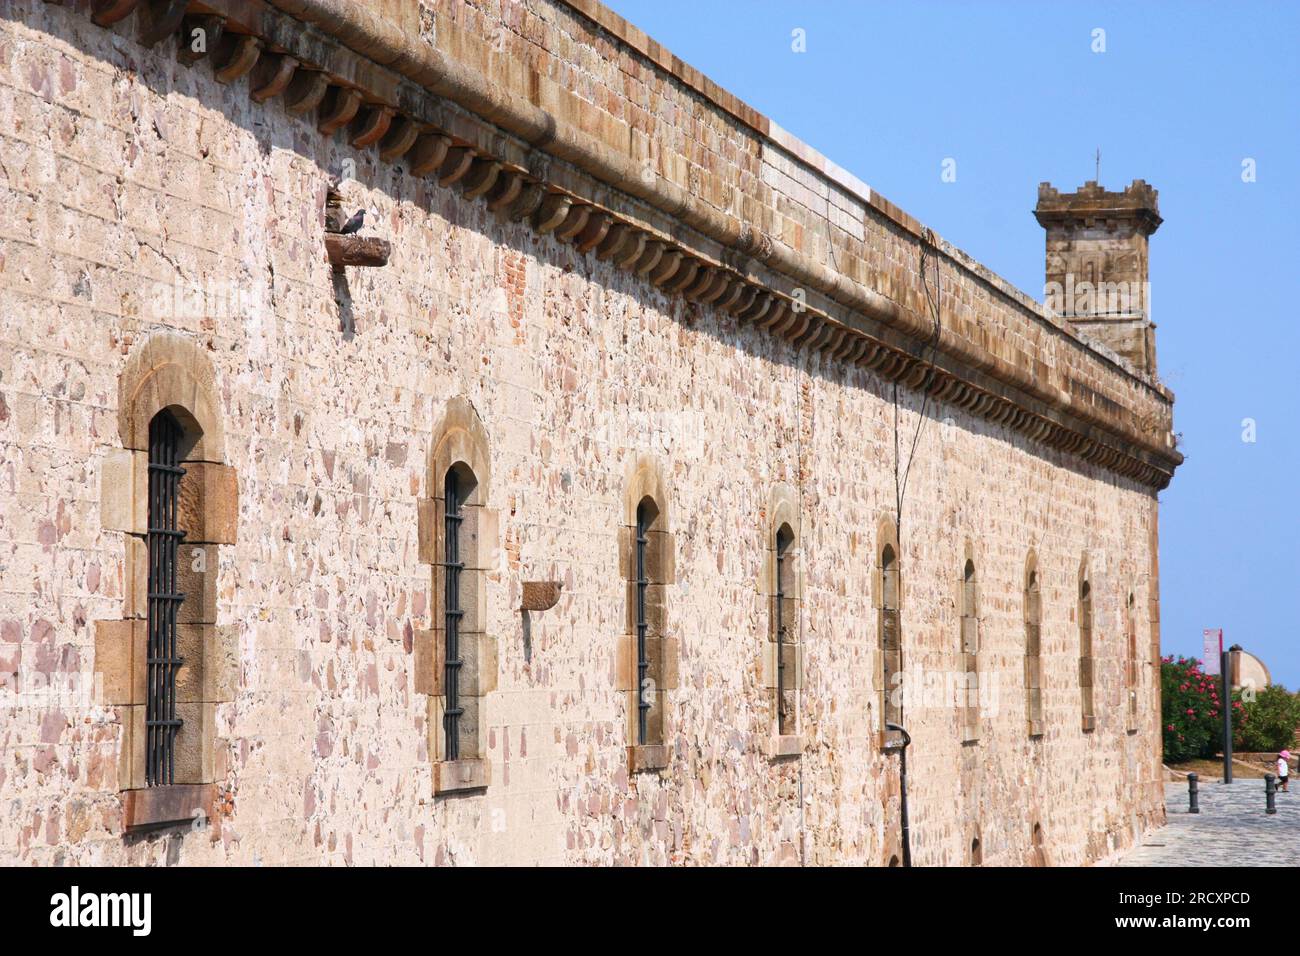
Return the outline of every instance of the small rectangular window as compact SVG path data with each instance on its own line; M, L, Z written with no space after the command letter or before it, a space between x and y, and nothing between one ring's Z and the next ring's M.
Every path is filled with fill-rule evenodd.
M648 623L646 598L649 581L647 577L646 558L648 544L649 518L644 503L637 508L635 548L636 621L637 681L637 742L641 745L647 744L649 735L648 716L652 705L645 692L650 664L647 642Z
M1026 711L1029 736L1041 736L1043 731L1042 683L1041 666L1041 594L1037 572L1032 567L1028 572L1024 598L1025 638L1025 675Z
M1079 618L1079 679L1083 730L1089 731L1095 728L1093 638L1093 610L1090 583L1085 579L1080 585L1078 614Z
M463 613L460 602L460 580L464 565L461 559L460 534L464 518L463 513L464 498L460 488L460 480L454 468L446 474L445 493L444 577L445 581L445 708L444 713L445 759L451 761L460 759L460 722L464 711L460 701L460 675L463 664L460 647L460 626Z
M901 682L902 664L902 648L900 610L900 586L897 554L891 545L886 545L881 553L881 578L882 596L879 610L878 639L882 663L880 668L881 686L878 691L880 706L880 728L889 746L895 739L888 731L887 724L900 724L902 720L901 689L897 685Z
M790 553L793 537L788 527L784 524L778 531L776 538L776 591L775 596L776 646L776 684L778 733L784 735L796 732L792 702L787 700L787 690L793 682L788 674L785 648L791 641L793 636L789 629L791 621L790 594Z

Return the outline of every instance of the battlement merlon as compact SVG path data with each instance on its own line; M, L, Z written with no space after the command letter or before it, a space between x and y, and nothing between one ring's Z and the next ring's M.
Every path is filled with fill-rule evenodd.
M1157 230L1163 221L1158 209L1158 191L1142 179L1136 179L1120 192L1107 190L1095 181L1087 181L1075 192L1062 193L1048 182L1041 182L1038 188L1038 204L1033 211L1038 221L1045 228L1052 224L1071 223L1090 225L1112 221L1132 221L1144 235L1149 236Z

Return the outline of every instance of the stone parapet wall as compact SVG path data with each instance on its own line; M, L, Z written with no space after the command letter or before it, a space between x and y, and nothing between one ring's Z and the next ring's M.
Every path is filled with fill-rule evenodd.
M883 197L676 58L595 0L518 5L489 3L424 3L434 28L425 38L450 59L486 76L507 95L525 97L563 123L570 123L725 216L749 225L772 242L884 297L916 320L911 329L928 331L940 281L949 298L941 304L943 335L940 347L974 368L1010 382L1029 380L1043 387L1043 399L1077 413L1097 415L1107 427L1176 461L1171 435L1171 395L1160 384L1085 341L1063 320L977 263ZM936 281L934 257L928 257L928 283L921 278L922 252L936 251L944 274Z

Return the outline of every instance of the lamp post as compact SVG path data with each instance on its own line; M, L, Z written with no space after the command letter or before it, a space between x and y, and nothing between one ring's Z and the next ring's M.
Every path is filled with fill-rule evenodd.
M1223 744L1224 762L1223 779L1225 784L1233 783L1232 770L1232 755L1233 751L1232 730L1232 710L1230 662L1230 651L1226 650L1221 652L1220 666L1222 683L1221 707L1223 718L1224 746Z
M1219 676L1221 680L1222 692L1220 707L1223 713L1223 731L1224 735L1223 750L1224 759L1223 782L1230 785L1233 781L1232 772L1232 729L1231 712L1232 708L1230 663L1231 649L1225 650L1223 642L1223 630L1219 628L1203 629L1203 666L1205 676Z

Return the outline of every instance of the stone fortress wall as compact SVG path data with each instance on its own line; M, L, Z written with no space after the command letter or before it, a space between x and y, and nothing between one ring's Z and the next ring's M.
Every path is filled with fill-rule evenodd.
M1172 396L1154 377L1035 303L593 2L542 2L93 4L5 3L0 23L0 574L0 860L39 863L720 863L886 864L899 855L898 759L881 730L883 548L895 549L902 666L917 687L964 672L972 649L985 698L972 735L960 709L932 695L903 703L915 862L1085 864L1128 846L1163 814L1159 766L1157 496L1180 460L1170 435ZM175 409L194 436L182 493L188 564L179 788L143 787L147 424L160 409ZM439 564L442 480L449 461L472 467L473 741L465 760L443 760ZM628 555L638 502L655 500L656 706L662 753L632 747ZM792 527L793 724L776 732L772 616L776 522ZM392 244L386 266L332 270L323 243L329 182L343 171L342 202L374 211L363 230ZM1041 721L1027 720L1026 578L1039 576ZM178 58L178 38L218 17L224 35L203 56ZM554 607L521 613L530 582L561 583ZM1091 592L1093 655L1081 665L1080 585ZM1083 671L1094 689L1094 726L1080 720ZM194 825L148 828L169 815Z

